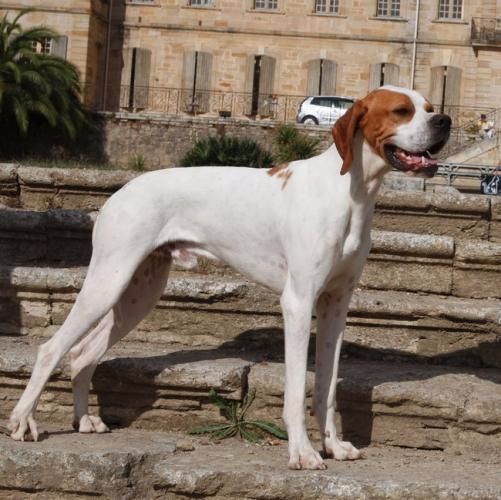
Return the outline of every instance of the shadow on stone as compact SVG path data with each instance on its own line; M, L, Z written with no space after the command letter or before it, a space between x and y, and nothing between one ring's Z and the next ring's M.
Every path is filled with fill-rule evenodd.
M121 426L134 426L135 422L141 420L140 426L155 428L155 419L159 418L160 412L170 406L171 411L162 416L173 415L169 425L173 429L183 429L206 422L213 413L204 413L201 419L193 414L200 415L200 409L209 406L208 395L209 387L192 386L188 387L152 384L150 380L159 380L163 373L180 369L184 365L210 362L204 366L217 366L222 360L233 359L244 362L245 370L231 372L218 390L223 395L238 399L238 393L235 389L240 385L241 395L245 393L248 383L257 383L257 410L259 415L279 422L283 395L283 335L280 329L273 328L246 331L217 348L207 349L186 349L168 354L143 358L128 358L127 363L133 369L121 370L124 365L113 360L103 362L98 368L94 380L94 387L102 417L109 423ZM340 428L345 439L349 439L359 446L368 445L373 439L375 421L378 417L378 388L384 385L431 381L435 377L471 376L501 385L501 375L496 370L487 368L473 369L470 362L462 363L478 356L477 349L458 350L447 357L432 358L416 355L410 356L395 350L382 353L378 350L355 348L348 344L344 347L337 394L337 405ZM314 349L315 335L310 341L309 356L309 380L307 394L311 397L314 368ZM454 400L456 394L447 394L447 386L440 388L442 394L457 406L461 406L461 399ZM276 379L272 380L266 374L256 377L253 373L271 366ZM500 342L481 345L480 349L499 353ZM440 441L422 447L438 448L443 447ZM310 419L309 427L314 429L314 420ZM394 405L398 406L403 400L396 399ZM385 405L390 407L393 403L385 401ZM267 398L265 403L258 402Z

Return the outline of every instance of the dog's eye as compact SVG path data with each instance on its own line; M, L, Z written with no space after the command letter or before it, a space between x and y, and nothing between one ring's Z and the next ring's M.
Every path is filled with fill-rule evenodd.
M408 115L410 113L410 109L406 107L398 107L392 110L392 112L396 115L400 117L404 117Z

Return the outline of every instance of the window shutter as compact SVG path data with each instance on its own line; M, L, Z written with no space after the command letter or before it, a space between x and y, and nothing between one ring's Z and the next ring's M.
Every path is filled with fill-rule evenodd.
M321 95L335 95L336 91L336 84L337 66L336 62L329 60L323 60L322 71L321 91Z
M309 96L314 95L318 95L320 90L320 68L321 60L319 59L309 61L308 66L308 70L306 91L306 95Z
M195 65L196 55L195 50L191 52L185 52L183 58L183 68L182 83L181 98L183 105L183 110L187 112L192 112L192 101L194 98L193 88L195 79Z
M432 104L436 106L442 106L443 102L444 71L445 67L443 66L439 66L431 68L431 73L430 88L429 97Z
M384 63L384 85L392 85L399 86L399 66L395 64L389 63Z
M451 66L447 66L446 82L446 86L445 91L444 102L446 106L458 106L460 102L461 77L462 73L461 69Z
M378 63L370 66L369 85L369 91L373 90L380 87L381 79L381 77L382 63Z
M130 102L131 82L132 74L132 70L133 48L125 48L122 53L123 61L121 76L120 104L120 108L129 108Z
M206 112L210 111L210 93L211 87L212 65L212 54L204 52L197 52L196 78L195 82L196 88L196 94L198 106L198 112Z
M261 116L271 116L271 95L273 94L274 86L274 77L276 61L272 57L263 55L261 58L261 67L259 87L259 107L258 111Z
M67 52L68 36L60 36L52 39L51 55L53 55L65 59L67 58Z
M149 84L150 80L151 62L151 50L136 48L135 51L134 78L134 98L133 107L136 109L146 109L148 106Z
M190 90L192 89L195 76L195 51L191 52L184 52L183 70L183 74L182 87L185 90Z
M248 57L247 63L245 85L245 97L244 110L244 114L248 115L252 114L253 86L254 80L254 73L256 61L256 55L252 55Z

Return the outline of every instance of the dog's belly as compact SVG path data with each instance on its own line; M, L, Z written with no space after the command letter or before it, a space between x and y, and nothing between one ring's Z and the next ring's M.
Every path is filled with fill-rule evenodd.
M237 271L245 275L254 281L267 287L277 292L282 292L286 278L287 266L284 258L278 255L263 254L255 253L244 254L239 251L222 250L218 248L213 249L209 247L200 248L199 246L192 246L188 243L176 244L168 244L166 248L171 254L175 263L188 269L195 267L197 263L198 258L202 257L225 263Z
M221 259L236 270L252 279L252 280L269 288L279 293L283 290L285 284L287 273L287 266L284 260L279 257L255 254L243 256L233 254Z
M198 257L216 258L255 281L279 292L284 288L287 272L287 265L278 229L277 214L284 194L280 186L263 171L253 169L219 168L210 168L174 169L147 174L141 179L136 180L127 193L127 207L136 199L140 199L137 214L142 216L140 225L143 231L151 229L151 238L155 240L157 248L166 244L176 262L191 268Z

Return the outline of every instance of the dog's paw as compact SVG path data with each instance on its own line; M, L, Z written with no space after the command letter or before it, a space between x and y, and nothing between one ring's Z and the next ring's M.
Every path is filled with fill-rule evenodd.
M102 420L100 417L85 415L81 417L80 421L74 421L73 426L75 430L81 433L106 433L111 431Z
M8 427L11 433L11 438L17 441L38 441L39 436L36 423L31 413L28 415L19 417L15 415L11 415Z
M289 469L298 470L308 469L311 470L322 470L327 468L320 455L317 451L311 449L291 454L290 459L288 465Z
M332 439L326 439L324 443L324 452L326 456L331 457L337 460L356 460L362 458L361 452L356 448L348 441L342 441L336 438Z

